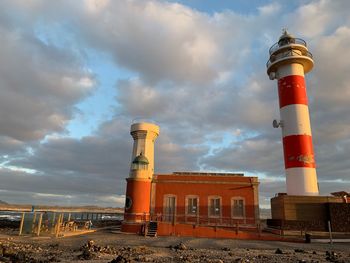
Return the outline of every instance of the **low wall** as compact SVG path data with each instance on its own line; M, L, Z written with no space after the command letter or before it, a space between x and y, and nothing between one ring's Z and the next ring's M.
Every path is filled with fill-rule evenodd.
M331 224L332 231L337 232L350 232L350 203L330 203L329 206L329 212Z
M222 238L239 239L262 240L281 240L278 237L262 235L257 228L253 226L244 228L240 227L238 231L235 227L230 227L226 228L224 227L206 226L202 226L187 224L174 224L162 222L158 222L158 227L157 236L171 236L169 235L181 236L202 237L209 238Z
M324 231L328 231L328 223L330 220L332 231L337 232L350 232L350 203L345 203L344 198L339 197L317 196L294 196L283 195L272 198L271 201L272 219L267 219L267 226L285 230L303 230Z
M328 231L328 227L327 222L326 220L311 220L307 221L297 220L293 220L273 219L267 219L267 225L274 228L286 230L295 230L306 231L310 230L317 231Z

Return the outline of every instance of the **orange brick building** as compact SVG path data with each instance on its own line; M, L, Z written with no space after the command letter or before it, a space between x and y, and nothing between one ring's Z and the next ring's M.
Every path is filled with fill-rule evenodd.
M246 177L242 174L224 173L178 172L171 174L154 174L154 143L159 134L159 128L156 124L142 122L144 123L134 123L131 127L131 134L134 140L129 177L127 179L126 197L124 219L122 226L122 231L127 232L154 235L172 235L214 237L237 237L239 230L252 228L256 230L259 223L258 177Z
M194 227L220 227L224 228L240 226L255 226L258 222L259 218L258 183L257 177L244 177L243 174L219 173L176 172L172 174L164 174L154 175L152 183L151 196L151 221L158 222L158 235L192 235L187 232L188 225ZM198 235L206 236L204 232L209 231L209 229L205 230L199 231Z

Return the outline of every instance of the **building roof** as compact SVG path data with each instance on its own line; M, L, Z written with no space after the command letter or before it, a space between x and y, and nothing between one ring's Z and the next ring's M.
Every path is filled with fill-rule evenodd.
M350 193L349 193L345 191L340 191L331 193L333 196L338 196L342 197L346 196L350 196Z
M189 176L187 175L202 176L244 176L244 174L242 173L227 173L209 172L173 172L174 175L184 175Z
M247 177L240 173L223 173L207 172L209 173L203 172L174 172L171 174L154 174L153 181L158 183L165 182L197 183L222 183L245 184L250 185L255 184L259 184L258 177L253 177L251 176Z

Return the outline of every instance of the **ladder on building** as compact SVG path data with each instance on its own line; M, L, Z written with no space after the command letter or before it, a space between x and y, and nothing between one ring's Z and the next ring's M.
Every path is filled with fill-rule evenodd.
M157 235L157 231L158 225L156 221L150 221L148 225L147 232L147 236L152 237L158 236Z

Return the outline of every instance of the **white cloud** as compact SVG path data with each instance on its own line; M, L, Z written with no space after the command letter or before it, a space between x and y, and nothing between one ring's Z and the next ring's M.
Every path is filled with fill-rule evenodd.
M0 17L2 48L0 52L0 86L2 94L0 101L0 144L5 146L3 153L18 155L25 146L23 141L47 138L44 144L33 146L34 154L30 156L23 150L22 159L12 160L14 166L41 171L50 181L44 187L54 184L59 186L54 194L61 195L66 186L60 180L73 179L69 191L81 194L75 200L83 200L85 195L93 191L95 196L88 200L119 202L118 196L124 193L124 179L128 172L132 141L128 131L131 120L136 117L154 118L161 127L161 133L156 143L156 171L163 172L182 170L196 170L202 167L209 169L252 172L266 175L260 186L263 198L284 190L283 181L274 178L283 174L283 158L280 131L271 129L271 121L278 116L278 110L276 82L269 81L265 71L268 49L278 39L281 28L286 27L297 37L305 37L315 60L315 68L307 77L311 116L319 178L343 179L348 176L349 169L346 158L350 154L349 141L349 66L350 19L347 13L350 7L348 1L310 1L290 11L289 3L270 4L259 8L259 12L248 16L232 11L217 12L212 15L199 12L183 5L159 1L102 1L86 0L83 5L70 1L49 2L43 1L13 1L9 7L18 17L11 20L8 14ZM94 135L79 140L65 138L62 134L54 137L50 134L63 131L74 111L74 105L90 92L95 83L93 74L80 59L88 49L97 49L114 58L116 66L129 69L133 78L121 79L116 84L117 94L113 120L104 121ZM39 21L48 27L63 23L61 30L70 30L71 41L79 43L73 49L68 45L59 48L50 41L43 42L31 33ZM19 191L18 183L1 174L10 190ZM38 182L29 174L27 188L42 193L29 179ZM226 142L216 138L224 133L234 138ZM95 189L79 186L87 180L94 183ZM334 189L343 185L327 183L326 189ZM218 142L214 149L207 145L213 141ZM58 181L52 181L51 173L58 176ZM109 190L103 188L107 181Z
M25 141L42 139L50 132L58 132L63 131L68 120L71 119L74 109L73 105L89 93L92 87L93 80L93 76L81 68L77 59L69 50L64 50L51 46L46 45L29 32L21 30L18 25L14 28L4 26L0 24L0 39L1 43L0 56L0 89L1 93L0 102L0 135L10 137L17 140Z

